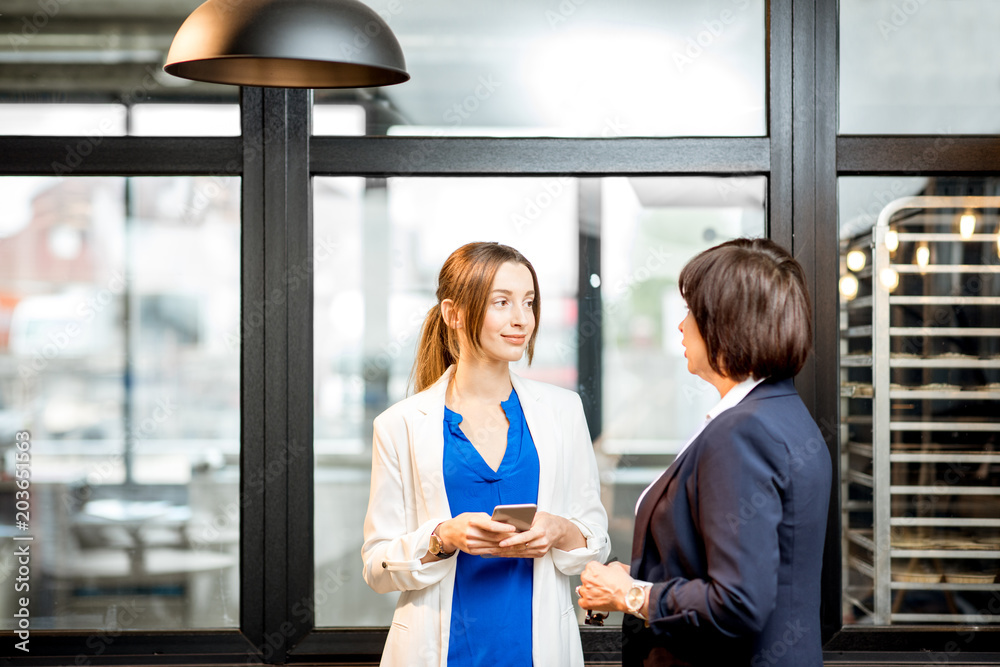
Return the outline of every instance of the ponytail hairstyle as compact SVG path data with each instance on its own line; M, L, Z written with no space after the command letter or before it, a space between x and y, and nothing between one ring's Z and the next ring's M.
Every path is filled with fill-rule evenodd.
M481 333L495 278L500 266L509 262L525 266L531 274L535 294L532 303L535 325L527 346L528 364L532 361L540 314L540 295L536 272L530 262L517 249L494 242L473 242L458 248L446 260L439 273L436 304L429 310L423 325L411 378L415 391L419 392L436 382L459 357L458 331L443 320L440 303L448 298L453 301L455 311L461 318L473 354L482 354Z

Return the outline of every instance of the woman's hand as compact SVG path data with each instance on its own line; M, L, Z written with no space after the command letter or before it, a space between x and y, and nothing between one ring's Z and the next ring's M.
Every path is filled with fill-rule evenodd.
M445 552L451 552L457 549L473 555L493 555L498 551L500 542L511 535L516 529L508 524L492 521L490 514L478 513L463 513L453 518L442 522L437 529L437 537L442 540Z
M576 588L579 596L579 604L581 608L596 611L626 611L625 602L626 593L632 586L632 579L630 575L628 566L623 563L617 562L606 565L593 561L588 563L584 571L581 575L581 585Z
M535 558L543 556L552 548L568 551L586 546L587 542L578 526L565 518L538 510L535 515L530 529L512 536L508 535L499 544L500 549L493 554L504 557Z

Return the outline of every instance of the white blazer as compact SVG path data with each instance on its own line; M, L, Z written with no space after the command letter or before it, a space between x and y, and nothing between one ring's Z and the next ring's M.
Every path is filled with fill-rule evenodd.
M445 390L454 371L453 365L433 386L390 407L375 419L370 499L364 527L365 540L362 550L364 579L375 592L403 591L397 604L381 662L382 666L447 665L451 612L457 557L422 564L433 528L451 516L443 476ZM535 665L583 666L584 662L578 624L572 605L570 576L581 573L589 560L605 561L610 553L606 511L601 503L598 471L581 400L575 392L510 374L537 451L539 462L538 508L576 523L587 540L587 546L569 551L554 550L534 560L532 604L533 661Z

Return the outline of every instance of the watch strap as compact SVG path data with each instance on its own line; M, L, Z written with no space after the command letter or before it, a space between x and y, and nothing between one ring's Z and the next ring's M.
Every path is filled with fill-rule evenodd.
M445 552L443 542L437 534L437 530L441 524L438 524L431 533L430 539L429 552L436 557L440 559L446 559L454 555L457 551Z

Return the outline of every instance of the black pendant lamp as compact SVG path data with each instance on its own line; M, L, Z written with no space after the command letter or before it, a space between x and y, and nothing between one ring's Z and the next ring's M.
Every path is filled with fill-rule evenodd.
M398 40L379 14L357 0L207 0L190 14L173 38L164 70L177 77L201 81L246 86L301 88L356 88L390 85L405 82L410 78Z

